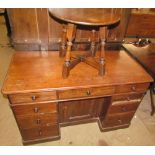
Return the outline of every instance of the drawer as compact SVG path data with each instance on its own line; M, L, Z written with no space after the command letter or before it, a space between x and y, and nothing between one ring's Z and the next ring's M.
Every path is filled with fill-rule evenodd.
M57 125L52 125L52 126L37 128L33 128L29 129L21 130L21 134L24 141L35 140L43 139L45 138L58 137L59 135L59 126Z
M108 113L111 114L119 113L123 113L132 111L136 111L136 110L138 107L140 103L141 102L134 101L136 102L133 101L131 102L114 102L116 103L113 102L110 108Z
M41 103L31 104L25 105L27 104L23 105L20 105L12 106L12 109L15 115L32 115L36 114L35 115L47 113L53 113L57 112L57 103L53 102L55 103Z
M129 124L134 115L135 112L130 112L122 114L109 115L103 123L103 125L104 127L108 127L117 126L125 124Z
M132 94L124 94L118 95L114 95L112 98L113 101L126 101L137 100L141 100L144 95L144 93L137 93L139 94L135 93L130 93Z
M56 100L56 92L54 91L50 91L52 92L45 92L35 93L31 93L15 94L9 95L9 99L13 105L14 104L26 103L29 102L27 103L31 102L30 103L36 102L49 101Z
M104 87L97 87L89 88L73 89L60 91L58 92L59 94L59 99L77 98L90 97L100 96L109 95L113 94L115 89L113 88L115 87L110 86L106 86Z
M55 113L51 113L47 114L43 114L35 115L19 116L16 116L16 119L18 124L20 128L20 129L24 129L33 128L44 126L49 126L53 124L57 124L58 122L58 117L57 115L59 114Z
M147 88L148 90L149 84L150 83L144 83L140 84L134 84L122 85L116 86L116 93L129 93L127 92L131 93L130 92L134 93L139 92L146 92Z

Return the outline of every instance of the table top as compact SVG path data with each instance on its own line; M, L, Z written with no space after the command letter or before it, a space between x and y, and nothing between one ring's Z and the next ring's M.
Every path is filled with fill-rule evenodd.
M101 9L97 8L90 8L92 9L86 8L81 8L75 9L77 8L71 9L72 8L68 9L60 8L59 9L55 8L50 8L49 11L52 16L60 20L70 23L83 25L100 26L106 26L111 25L120 21L120 19L121 9L113 8Z
M59 57L59 53L57 51L45 52L46 54L38 51L20 52L16 52L13 56L6 78L3 86L2 91L5 94L17 93L28 92L34 92L54 90L65 89L100 86L106 86L126 84L143 83L148 82L152 82L151 76L133 59L123 50L121 51L109 51L105 53L106 59L106 71L104 76L102 77L98 75L98 71L90 66L82 62L76 66L72 69L68 78L63 80L62 75L62 66L64 62L64 59Z
M123 46L130 55L131 53L131 56L139 62L150 74L154 79L155 81L155 44L150 44L146 46L142 47L137 47L131 44L124 44Z

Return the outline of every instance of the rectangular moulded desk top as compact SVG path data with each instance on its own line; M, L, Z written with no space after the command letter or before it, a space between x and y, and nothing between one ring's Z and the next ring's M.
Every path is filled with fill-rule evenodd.
M109 51L105 53L106 59L106 71L104 76L102 77L98 75L98 71L90 66L82 62L74 67L71 71L69 76L66 80L62 78L62 66L64 62L64 58L59 58L59 51L51 51L47 52L33 51L17 52L14 54L7 73L2 90L3 94L7 94L28 92L32 92L47 91L63 89L68 89L80 87L100 86L117 85L135 83L140 83L151 82L152 80L151 76L134 60L123 50L119 51Z

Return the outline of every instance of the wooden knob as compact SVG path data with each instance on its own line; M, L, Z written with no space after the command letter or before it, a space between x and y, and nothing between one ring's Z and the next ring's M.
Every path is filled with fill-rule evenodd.
M126 107L122 107L122 111L125 112L127 111Z
M42 135L42 131L40 129L39 131L39 135L41 136Z
M127 97L127 101L130 101L130 97Z
M35 107L34 110L35 113L38 113L39 112L39 108Z
M136 90L136 87L134 86L133 85L131 89L134 91Z
M33 96L31 97L34 102L36 100L36 96Z
M120 118L118 121L121 125L122 121Z
M90 90L87 90L87 96L90 96L91 94Z
M39 120L38 118L36 122L38 123L36 124L38 124L42 123L41 122L40 118Z

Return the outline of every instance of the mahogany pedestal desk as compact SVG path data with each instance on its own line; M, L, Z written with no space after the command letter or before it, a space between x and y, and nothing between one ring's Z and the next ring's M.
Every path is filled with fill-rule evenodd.
M16 52L13 57L2 89L3 94L7 96L10 102L10 105L13 112L23 140L24 145L25 144L60 138L60 132L61 126L71 125L81 123L87 123L93 121L97 121L102 132L105 131L128 127L144 95L147 90L152 79L150 75L135 61L124 51L111 51L105 52L107 62L106 71L104 76L99 76L95 69L84 63L80 63L78 66L71 70L70 75L67 79L62 79L61 72L63 61L59 56L59 52L48 52L45 54L42 52ZM81 54L82 52L76 52ZM79 135L80 137L80 130Z
M83 8L79 9L55 9L51 8L53 9L49 9L49 14L50 12L51 16L59 20L63 21L64 24L60 51L60 57L66 56L65 57L65 61L63 65L62 76L63 78L67 78L69 76L70 70L78 64L78 63L83 62L97 69L100 76L103 76L105 72L105 56L104 49L107 32L106 27L110 26L119 22L120 20L120 10L115 8L115 9L110 8L108 9L98 9L100 8L94 9ZM91 45L90 52L88 53L78 55L71 53L71 51L72 43L75 37L76 33L76 27L79 25L84 26L88 28L88 27L92 30ZM97 58L96 56L96 47L95 49L96 43L96 29L99 29L99 37L101 48L100 54ZM66 24L67 26L64 25ZM67 48L66 46L67 43Z

